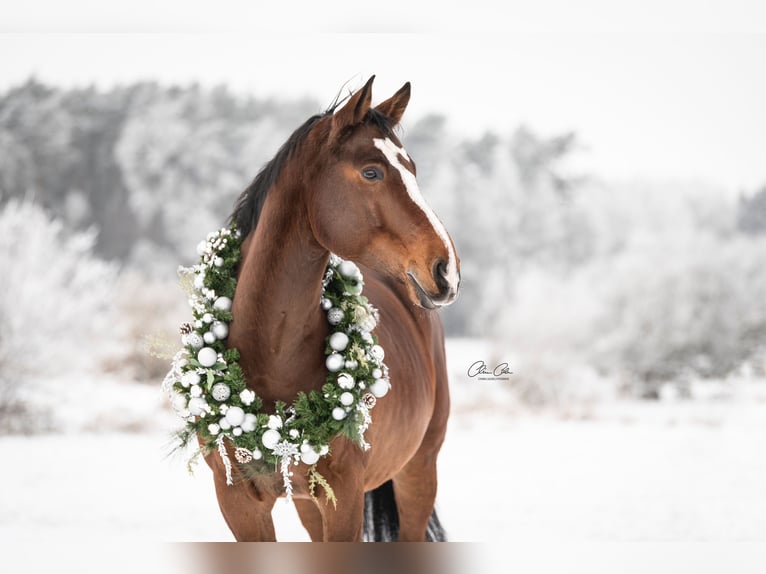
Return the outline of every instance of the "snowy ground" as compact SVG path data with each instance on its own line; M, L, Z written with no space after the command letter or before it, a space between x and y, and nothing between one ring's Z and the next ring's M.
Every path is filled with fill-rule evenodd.
M440 461L440 489L436 508L452 540L518 544L647 542L766 543L766 456L766 403L759 395L742 393L727 400L655 403L608 403L592 406L575 417L554 411L535 414L516 406L500 383L470 381L461 377L462 363L481 348L454 341L454 414ZM97 389L85 381L46 396L57 404L67 432L26 437L8 436L0 438L2 474L0 493L0 539L11 546L39 541L106 543L115 542L226 541L233 540L218 511L208 469L203 462L192 477L186 473L183 459L165 457L168 432L176 426L157 388L101 380ZM280 540L307 540L290 505L278 503L274 513ZM87 395L88 412L82 412L74 405Z

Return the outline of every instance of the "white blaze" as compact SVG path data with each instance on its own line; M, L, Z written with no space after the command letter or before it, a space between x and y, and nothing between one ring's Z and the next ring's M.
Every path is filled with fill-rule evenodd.
M405 167L399 160L400 155L408 161L411 159L403 148L398 146L388 138L373 138L374 145L381 151L392 166L398 170L409 196L418 207L423 211L436 233L444 242L448 255L446 280L456 291L458 284L458 278L455 253L452 243L444 226L422 196L414 174Z

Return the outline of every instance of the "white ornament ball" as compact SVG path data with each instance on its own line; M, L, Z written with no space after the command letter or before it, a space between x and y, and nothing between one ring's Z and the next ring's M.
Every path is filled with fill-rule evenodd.
M212 332L208 331L208 332L204 333L203 338L204 342L209 345L214 343L217 340L215 335Z
M344 317L344 313L341 308L336 307L332 307L332 308L328 310L327 315L328 322L332 325L336 325L340 324Z
M195 397L189 400L188 408L191 415L198 416L202 414L206 409L207 405L204 398L199 397Z
M203 325L203 323L200 319L196 319L194 324L196 329L201 329Z
M198 351L197 358L198 362L204 367L211 367L216 364L217 360L217 352L213 349L209 347L204 347Z
M319 452L320 456L322 456L326 455L329 451L329 447L328 445L324 445L320 448Z
M201 379L199 374L193 371L185 372L181 378L181 382L182 386L186 388L190 386L199 384Z
M203 240L197 244L196 249L197 254L200 256L204 255L207 250L207 241Z
M347 334L342 332L336 332L331 335L329 339L329 344L332 349L336 351L341 351L345 350L349 342L349 338Z
M378 379L382 377L383 375L383 373L381 369L379 368L375 368L374 370L373 368L372 374L373 378Z
M360 295L363 289L363 286L361 282L357 280L348 284L346 287L347 292L352 295Z
M340 395L339 399L341 404L345 406L350 406L354 401L354 396L349 392L345 392Z
M327 369L331 372L336 372L340 370L344 366L345 362L342 356L337 353L333 353L326 358L326 365Z
M341 407L335 407L332 412L332 417L336 420L340 421L346 418L347 414L345 409Z
M214 309L226 311L230 311L232 306L232 301L229 297L222 296L217 299L213 304Z
M221 257L216 257L213 262L216 267L222 267L224 263L224 259Z
M259 460L261 459L263 455L261 451L257 448L252 451L252 455L254 460Z
M314 449L308 443L304 441L301 445L300 448L300 452L303 453L308 452Z
M275 430L282 428L283 424L280 416L276 415L270 415L267 424L267 428Z
M244 410L240 407L236 406L231 406L227 411L225 416L232 426L239 426L243 423L245 416Z
M240 426L244 432L253 432L256 427L257 417L251 413L246 413L244 419L244 420Z
M291 429L289 432L289 434L290 438L294 439L298 438L300 433L299 432L297 429Z
M369 387L370 392L377 398L380 398L386 395L390 388L389 382L385 379L376 379Z
M375 345L370 349L370 353L373 358L379 362L383 361L385 354L384 349L379 345Z
M222 402L228 399L231 395L231 390L229 386L222 382L220 382L213 385L211 391L212 396L216 400Z
M328 299L326 298L322 298L320 302L321 307L324 311L328 311L332 306L332 302Z
M221 430L219 425L214 423L208 425L208 429L211 435L217 435L220 431Z
M301 458L302 462L308 465L312 465L316 463L319 459L320 455L312 449L306 452L301 452Z
M184 343L190 346L195 349L200 349L203 345L203 339L197 332L193 332L184 336Z
M190 389L190 395L193 397L201 397L202 393L202 388L198 385L192 385Z
M219 424L222 430L229 430L232 426L230 422L224 417L219 420Z
M239 427L235 427L234 429L233 427L232 434L235 436L241 436L243 432L243 429Z
M211 327L211 331L217 339L223 340L228 336L229 330L228 325L221 321L215 321Z
M343 260L338 267L339 274L345 278L350 279L359 277L361 274L359 269L356 264L351 261L347 261Z
M355 384L354 378L347 373L342 373L338 376L337 383L342 389L349 390L353 388Z
M358 362L355 360L346 360L345 363L345 368L349 370L355 370L358 366Z
M254 401L256 396L254 391L248 389L244 389L239 395L241 402L247 406L251 405Z
M265 431L262 437L262 442L265 447L271 450L278 444L281 439L281 436L279 432L273 429L268 429L270 430Z
M171 404L173 408L176 412L182 411L187 408L188 402L185 396L177 393L173 393L171 400Z
M202 317L202 319L203 323L207 323L208 324L213 322L214 318L214 316L210 313L205 313Z

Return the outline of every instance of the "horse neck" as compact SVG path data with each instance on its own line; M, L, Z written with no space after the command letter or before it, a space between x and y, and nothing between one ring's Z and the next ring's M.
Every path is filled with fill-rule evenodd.
M241 362L250 386L265 400L284 400L291 403L296 393L320 386L324 379L324 339L327 331L326 320L319 306L322 289L322 280L330 254L313 237L299 189L281 190L274 188L269 192L256 230L243 242L243 256L232 310L233 316L229 344L240 350Z

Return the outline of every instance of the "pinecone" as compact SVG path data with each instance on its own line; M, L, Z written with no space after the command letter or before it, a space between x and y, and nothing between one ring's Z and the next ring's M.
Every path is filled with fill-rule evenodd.
M249 463L252 459L252 453L247 449L242 447L238 447L235 449L234 456L238 463L243 464Z
M375 406L376 402L376 397L370 393L366 393L362 398L362 400L365 405L368 409L371 409Z
M180 326L179 330L181 335L186 335L191 333L193 329L192 325L188 322L183 322Z

